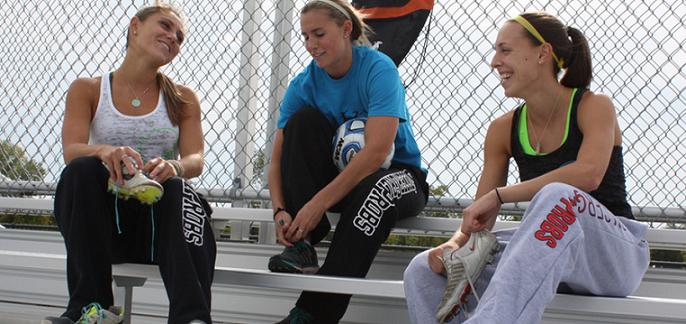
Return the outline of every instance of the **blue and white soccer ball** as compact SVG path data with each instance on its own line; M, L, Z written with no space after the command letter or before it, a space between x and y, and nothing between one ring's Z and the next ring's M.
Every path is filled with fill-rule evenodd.
M360 117L348 120L339 126L334 137L332 142L333 148L333 162L341 172L352 159L365 145L364 134L366 118ZM390 165L395 150L393 144L390 151L381 167L382 168L387 170Z

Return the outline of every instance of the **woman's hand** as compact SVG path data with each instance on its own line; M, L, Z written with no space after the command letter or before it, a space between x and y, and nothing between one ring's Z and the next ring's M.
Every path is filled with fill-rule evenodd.
M164 182L168 179L173 176L178 176L177 172L173 165L169 162L165 160L160 157L157 157L147 162L143 168L143 171L148 173L150 178L160 183Z
M143 164L140 154L130 147L126 146L114 147L116 146L105 146L98 155L98 158L106 164L112 180L119 185L123 185L124 181L121 165L123 163L130 174L134 174Z
M451 239L444 243L438 246L433 248L429 251L428 260L429 265L431 270L436 273L445 273L445 268L442 261L444 250L454 250L459 248L457 243Z
M499 199L494 189L489 192L475 201L473 203L463 210L463 221L461 227L462 231L466 233L471 233L478 232L488 227L492 223L498 212L501 206Z
M286 233L290 227L292 220L292 216L286 211L281 209L275 216L275 229L277 242L283 245L288 247L292 247L294 245L290 241L286 239Z
M314 199L312 199L302 207L291 224L286 232L285 238L291 242L295 242L306 238L309 234L318 224L326 211L324 204L320 203Z
M458 249L466 243L469 239L469 235L462 232L458 230L458 231L451 239L444 243L436 247L429 250L428 262L431 270L437 273L445 273L445 269L442 261L443 255L445 250L454 250Z

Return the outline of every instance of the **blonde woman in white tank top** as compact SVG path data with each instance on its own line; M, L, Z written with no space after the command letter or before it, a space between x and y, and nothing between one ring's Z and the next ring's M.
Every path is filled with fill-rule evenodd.
M55 216L67 248L67 277L70 296L66 311L59 317L47 317L42 323L72 323L89 316L89 311L109 323L119 323L121 309L113 305L111 286L111 263L127 262L158 264L170 300L169 323L211 322L210 312L211 286L216 250L215 240L209 227L210 206L185 180L202 174L204 146L199 99L190 88L175 84L159 70L178 55L186 30L180 14L169 6L153 6L142 9L131 19L127 29L127 46L124 61L117 69L100 77L76 79L68 89L62 134L63 156L67 165L61 175L55 198ZM135 199L124 200L119 194L108 192L108 182L124 183L124 173L133 174L139 170L162 185L164 193L159 201L151 205L142 204Z

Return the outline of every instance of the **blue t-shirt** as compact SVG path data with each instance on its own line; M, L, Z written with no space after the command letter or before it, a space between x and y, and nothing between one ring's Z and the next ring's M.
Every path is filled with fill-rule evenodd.
M280 114L277 127L284 128L288 120L295 112L304 107L317 107L334 125L341 125L345 120L357 117L390 116L399 118L399 124L394 142L395 150L392 162L410 165L423 169L421 165L421 155L412 131L409 113L405 100L405 92L396 67L392 60L384 54L371 48L362 46L353 46L353 54L352 65L346 75L339 79L333 79L322 68L318 67L314 60L290 82L280 106Z

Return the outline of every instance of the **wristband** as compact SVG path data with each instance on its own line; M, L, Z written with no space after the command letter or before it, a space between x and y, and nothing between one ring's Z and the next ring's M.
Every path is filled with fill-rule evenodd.
M180 162L181 161L175 160L167 160L167 162L171 164L173 167L178 177L183 177L185 172L184 168L183 167Z
M504 204L504 203L500 195L497 186L495 189L495 192L499 201L501 205Z
M275 219L276 215L282 211L287 211L283 208L280 207L276 208L276 209L273 214L273 218Z

